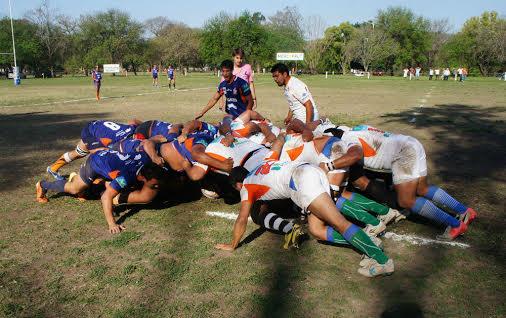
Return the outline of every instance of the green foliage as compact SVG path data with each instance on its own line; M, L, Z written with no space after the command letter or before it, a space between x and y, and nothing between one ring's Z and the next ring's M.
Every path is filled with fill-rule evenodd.
M325 67L328 69L334 70L341 69L342 74L345 74L351 61L351 57L346 50L346 46L354 36L355 28L348 22L344 22L337 26L331 26L325 30L324 39L323 39L326 44L327 49L325 51L323 59Z
M20 69L37 69L41 66L39 61L41 54L41 46L39 41L33 36L36 31L36 27L27 20L23 19L21 20L13 20L14 26L14 34L16 42L16 48L17 62ZM12 52L12 42L10 20L6 17L1 19L0 20L0 52ZM13 61L13 55L0 55L0 65L12 65Z

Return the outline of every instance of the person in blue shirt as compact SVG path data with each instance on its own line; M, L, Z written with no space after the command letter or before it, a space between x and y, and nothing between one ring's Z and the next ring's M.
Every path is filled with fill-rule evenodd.
M159 87L158 78L158 74L159 70L157 64L153 65L151 72L152 74L153 84L151 85Z
M106 188L101 197L102 206L106 221L107 221L110 233L115 234L120 232L126 228L122 225L116 223L113 214L113 199L121 192L128 191L133 187L137 188L136 192L158 192L159 182L163 178L164 170L159 166L153 163L145 152L135 152L124 154L111 150L103 150L91 155L81 167L78 175L76 175L70 180L59 180L50 182L42 180L36 183L36 201L40 203L47 203L48 199L46 195L48 191L77 195L90 187L95 180L101 178L106 180Z
M150 139L159 142L170 142L179 136L183 125L181 124L171 124L171 123L158 120L150 120L144 122L137 127L135 131L134 138L137 139Z
M176 89L175 72L175 70L173 66L171 65L170 64L167 70L167 75L168 79L169 89L171 89L171 84L172 84L174 89Z
M137 119L132 119L126 124L105 120L97 120L89 123L81 130L81 139L74 150L65 153L58 158L54 163L47 167L46 172L56 179L63 179L63 178L58 171L67 164L77 159L83 158L91 152L97 151L97 149L105 148L110 144L114 143L123 139L131 137L134 133L137 126L143 122Z
M92 76L93 82L96 92L96 97L97 101L100 100L100 90L101 86L102 74L99 70L99 66L97 64L92 72Z
M251 110L253 106L253 100L249 84L243 79L233 75L233 62L230 60L226 60L221 63L221 69L224 79L219 85L217 91L209 101L208 103L201 112L197 114L196 119L200 118L216 104L223 95L225 96L225 112L230 115L234 119L247 110Z

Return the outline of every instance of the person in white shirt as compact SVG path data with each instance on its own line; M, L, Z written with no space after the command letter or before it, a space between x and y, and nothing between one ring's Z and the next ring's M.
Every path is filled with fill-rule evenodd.
M406 78L407 78L409 70L408 68L404 68L403 71L403 77Z
M438 80L439 78L440 72L439 68L434 70L435 74L435 79Z
M434 70L431 68L429 71L429 80L432 80L434 74Z
M308 88L301 80L289 75L288 67L282 63L277 63L271 68L272 77L278 86L284 86L284 94L289 105L289 111L283 123L288 124L293 119L298 119L306 124L319 119L319 116L316 104Z

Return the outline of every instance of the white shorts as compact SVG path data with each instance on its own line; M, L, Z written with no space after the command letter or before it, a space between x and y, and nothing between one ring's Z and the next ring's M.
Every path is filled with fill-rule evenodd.
M392 176L394 184L399 184L423 177L427 176L427 167L425 151L422 144L416 139L412 137L408 137L408 138L397 154L393 156L392 167Z
M305 164L298 167L293 171L290 183L290 197L295 204L304 210L307 210L308 206L322 193L326 193L330 195L330 186L327 177L321 169L315 166L309 164Z

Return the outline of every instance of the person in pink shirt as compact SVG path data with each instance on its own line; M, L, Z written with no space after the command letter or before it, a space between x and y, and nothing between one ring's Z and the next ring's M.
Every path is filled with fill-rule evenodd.
M244 52L241 48L237 48L233 50L232 55L234 64L233 75L234 75L244 80L249 84L253 101L253 108L254 110L257 106L256 94L254 85L253 72L252 68L250 64L244 63ZM220 105L220 109L224 109L224 105L225 101L223 98ZM225 80L222 76L221 81Z

